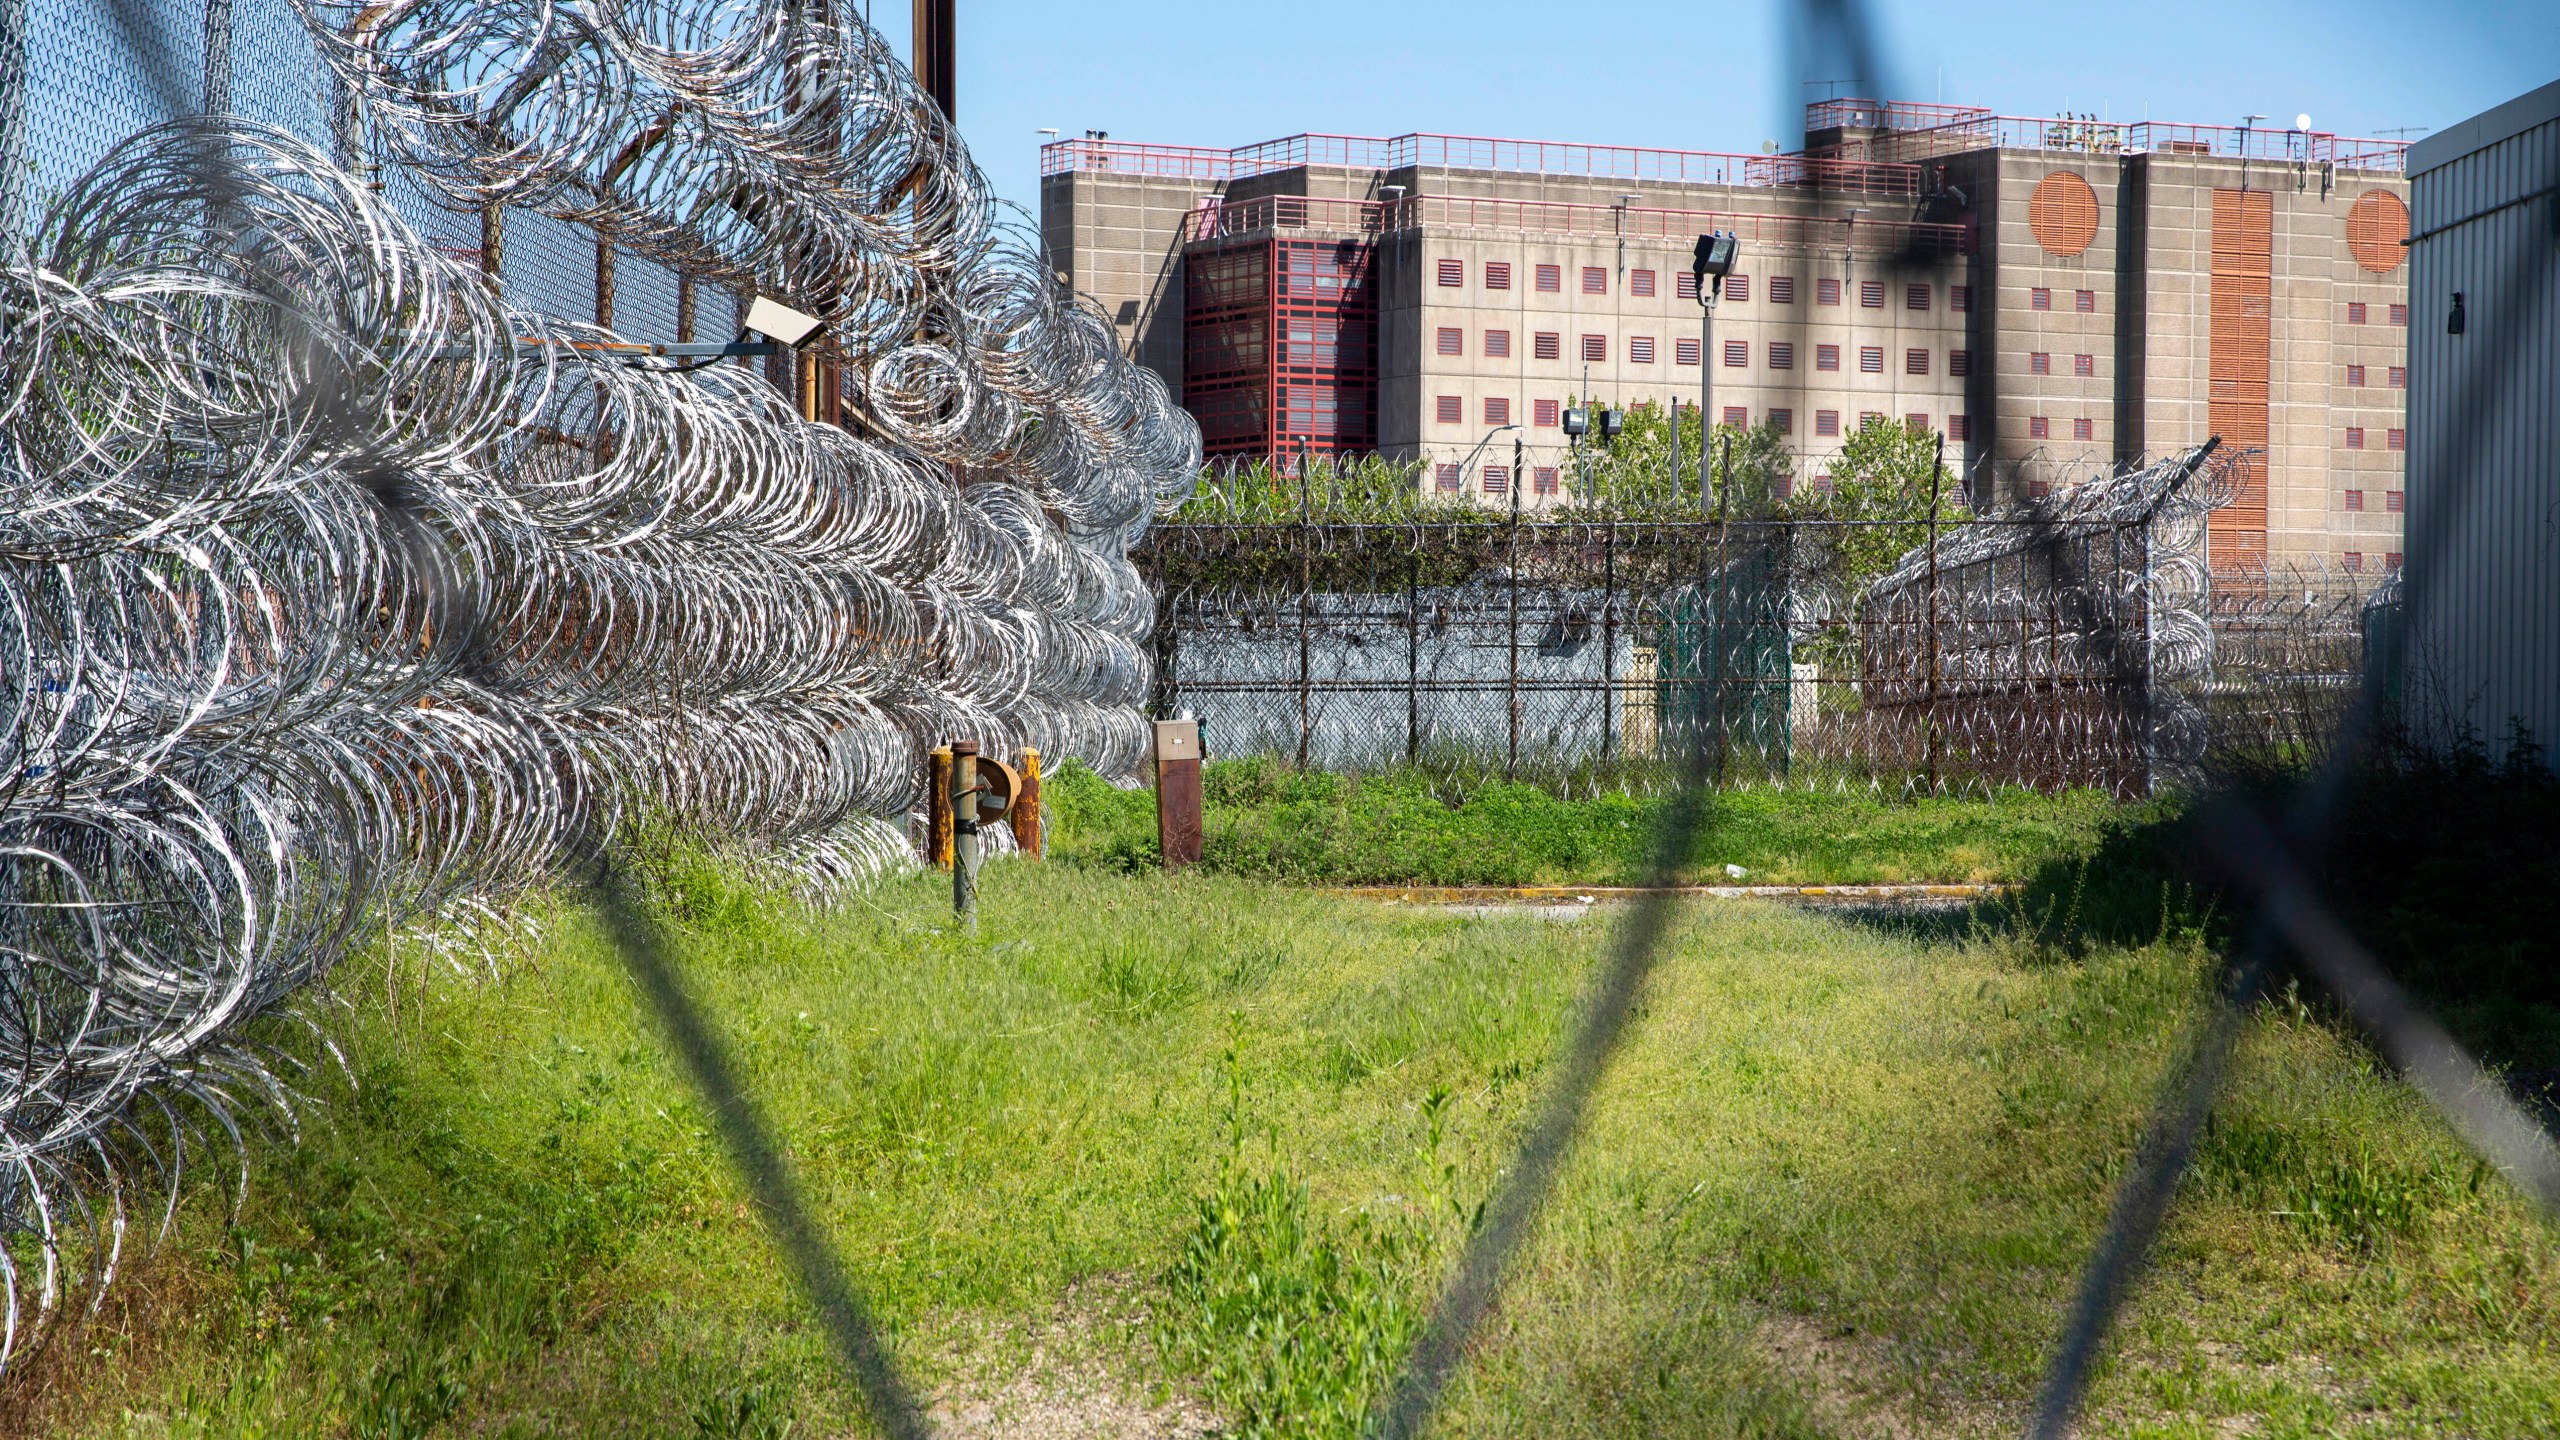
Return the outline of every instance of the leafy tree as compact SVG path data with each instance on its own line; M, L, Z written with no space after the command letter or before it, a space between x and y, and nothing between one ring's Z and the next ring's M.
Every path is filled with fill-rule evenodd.
M1701 415L1694 407L1681 407L1676 415L1649 400L1628 408L1621 434L1612 442L1585 441L1578 464L1568 470L1569 506L1574 516L1682 520L1714 516L1717 498L1726 498L1729 514L1740 519L1772 514L1794 466L1784 435L1769 421L1750 427L1715 425L1709 500L1702 507L1696 477ZM1734 474L1730 494L1726 494L1728 456Z
M1830 544L1826 572L1849 597L1892 569L1903 554L1927 542L1934 475L1938 523L1942 530L1966 524L1971 518L1955 473L1942 467L1939 436L1874 416L1847 437L1826 468L1833 485L1828 495L1801 489L1779 508L1788 518L1848 520L1863 523L1824 532Z

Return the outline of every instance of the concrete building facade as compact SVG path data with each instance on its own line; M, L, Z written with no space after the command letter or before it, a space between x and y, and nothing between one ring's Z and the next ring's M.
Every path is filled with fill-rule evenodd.
M1498 502L1552 503L1571 489L1571 453L1558 420L1570 400L1696 406L1704 379L1713 418L1782 427L1804 483L1819 484L1841 437L1872 416L1943 434L1978 496L2027 494L2219 435L2254 459L2245 493L2214 521L2217 566L2292 556L2375 573L2398 564L2407 312L2403 146L2303 131L2006 117L1964 107L1840 100L1809 106L1803 151L1757 156L1420 135L1380 138L1306 135L1232 151L1070 140L1044 149L1042 225L1068 285L1102 304L1134 356L1160 373L1200 419L1213 458L1375 453L1426 462L1425 483ZM1693 241L1708 229L1736 232L1743 259L1703 339L1688 274ZM1512 476L1511 439L1520 426L1529 474Z

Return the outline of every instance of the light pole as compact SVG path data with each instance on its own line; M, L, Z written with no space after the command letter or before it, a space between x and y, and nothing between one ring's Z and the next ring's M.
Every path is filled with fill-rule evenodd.
M1462 491L1466 485L1466 477L1475 460L1495 436L1519 428L1516 424L1506 424L1490 429L1462 461L1459 468ZM1517 474L1512 477L1511 485L1515 493L1518 482Z
M1702 515L1710 508L1712 429L1711 399L1713 364L1711 352L1712 318L1723 282L1738 260L1738 239L1728 230L1699 235L1693 254L1693 283L1702 311L1699 360L1701 371L1701 441L1700 488Z

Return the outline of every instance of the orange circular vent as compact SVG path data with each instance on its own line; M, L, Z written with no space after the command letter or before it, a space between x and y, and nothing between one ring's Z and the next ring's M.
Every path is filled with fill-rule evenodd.
M2058 170L2047 175L2033 191L2029 206L2029 224L2036 239L2047 252L2060 258L2078 255L2093 242L2098 232L2099 210L2097 197L2088 182L2074 171Z
M2409 214L2404 203L2390 191L2374 190L2361 195L2351 206L2346 223L2349 248L2361 267L2375 274L2389 274L2403 263L2406 253L2404 243L2410 232Z

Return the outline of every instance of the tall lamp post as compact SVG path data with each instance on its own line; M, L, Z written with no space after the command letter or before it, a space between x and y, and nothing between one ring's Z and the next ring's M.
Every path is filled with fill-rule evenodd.
M1711 351L1712 318L1724 279L1731 273L1738 258L1738 238L1728 230L1699 235L1693 254L1694 289L1702 309L1700 344L1701 391L1701 439L1700 490L1702 514L1711 509L1712 395L1713 361Z

